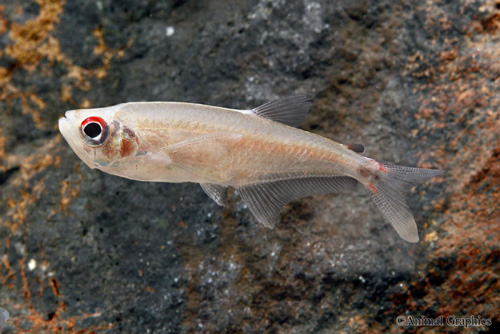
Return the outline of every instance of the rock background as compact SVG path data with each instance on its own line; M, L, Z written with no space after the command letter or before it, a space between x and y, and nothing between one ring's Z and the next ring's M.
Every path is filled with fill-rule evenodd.
M474 327L470 332L499 331L500 181L500 2L491 0L435 1L385 0L167 1L120 1L2 0L0 12L0 305L12 314L3 333L305 333L435 331L459 328L397 327L397 316L479 316L492 319L492 327ZM252 107L273 99L298 93L310 95L315 102L303 128L345 143L364 143L368 156L400 164L447 169L447 173L416 189L407 198L418 224L421 241L415 245L403 242L383 219L363 189L344 195L317 196L290 203L282 212L282 222L272 232L255 223L237 195L232 192L229 208L220 209L195 184L148 184L122 179L86 168L60 136L56 121L68 109L111 105L128 101L177 100L232 107Z

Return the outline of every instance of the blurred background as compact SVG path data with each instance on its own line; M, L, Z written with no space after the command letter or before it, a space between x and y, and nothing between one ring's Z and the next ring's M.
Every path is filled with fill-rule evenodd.
M398 327L396 317L490 317L491 327L471 327L470 332L499 331L500 179L500 0L433 1L385 0L112 1L2 0L0 11L0 306L11 313L2 333L318 333L455 331L460 327ZM230 192L228 208L220 208L195 184L141 183L90 170L71 150L59 133L56 121L69 109L107 106L128 101L183 101L237 108L249 108L292 94L305 94L315 100L302 128L343 143L364 143L366 156L403 165L447 169L445 174L413 190L406 198L419 226L420 243L411 245L398 237L362 188L349 194L317 196L292 202L282 210L282 221L271 231L256 223L235 192Z

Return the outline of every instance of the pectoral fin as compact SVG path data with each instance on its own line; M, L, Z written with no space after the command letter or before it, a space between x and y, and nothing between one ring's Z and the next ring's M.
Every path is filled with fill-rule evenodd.
M356 180L352 178L344 176L327 176L323 177L306 177L255 184L237 187L241 197L259 223L267 227L273 229L278 220L282 206L292 200L301 198L316 194L324 194L341 191L354 188L357 184Z
M189 168L189 166L201 166L208 161L212 161L226 157L234 146L243 137L239 134L230 132L216 132L195 137L167 146L154 153L161 157L166 161L173 163L179 164L183 167Z
M174 154L178 152L190 152L194 151L198 152L200 149L213 148L214 145L231 145L240 140L242 136L240 134L229 132L217 132L213 133L207 134L191 138L168 146L163 148L162 150L171 154Z
M226 206L227 204L227 187L221 186L221 185L206 183L200 183L201 186L205 193L220 206Z

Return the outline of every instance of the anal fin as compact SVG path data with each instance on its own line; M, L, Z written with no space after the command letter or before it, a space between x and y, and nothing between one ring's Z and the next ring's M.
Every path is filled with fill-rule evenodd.
M200 183L201 186L205 193L220 206L226 206L227 204L227 188L223 186L215 184L205 183Z
M272 229L278 221L282 206L292 200L301 198L317 194L324 194L341 191L354 188L358 184L355 179L345 176L316 176L314 177L306 177L260 183L237 187L239 193L243 200L257 220L260 223L267 227Z

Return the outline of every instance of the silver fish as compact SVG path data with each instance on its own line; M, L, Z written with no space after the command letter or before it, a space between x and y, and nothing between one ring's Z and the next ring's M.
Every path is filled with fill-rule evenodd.
M404 200L405 194L412 188L439 174L443 171L399 166L374 160L361 155L364 148L360 145L343 145L326 138L295 128L305 117L312 103L306 96L294 96L265 104L250 110L238 110L197 104L170 102L132 102L104 108L84 109L67 111L59 121L59 129L74 152L91 168L96 168L111 174L135 180L157 182L198 182L208 196L220 205L225 205L227 188L231 186L236 189L258 222L271 229L279 220L280 208L289 201L316 194L324 194L352 188L359 182L367 189L382 214L404 240L415 243L419 240L416 223Z

